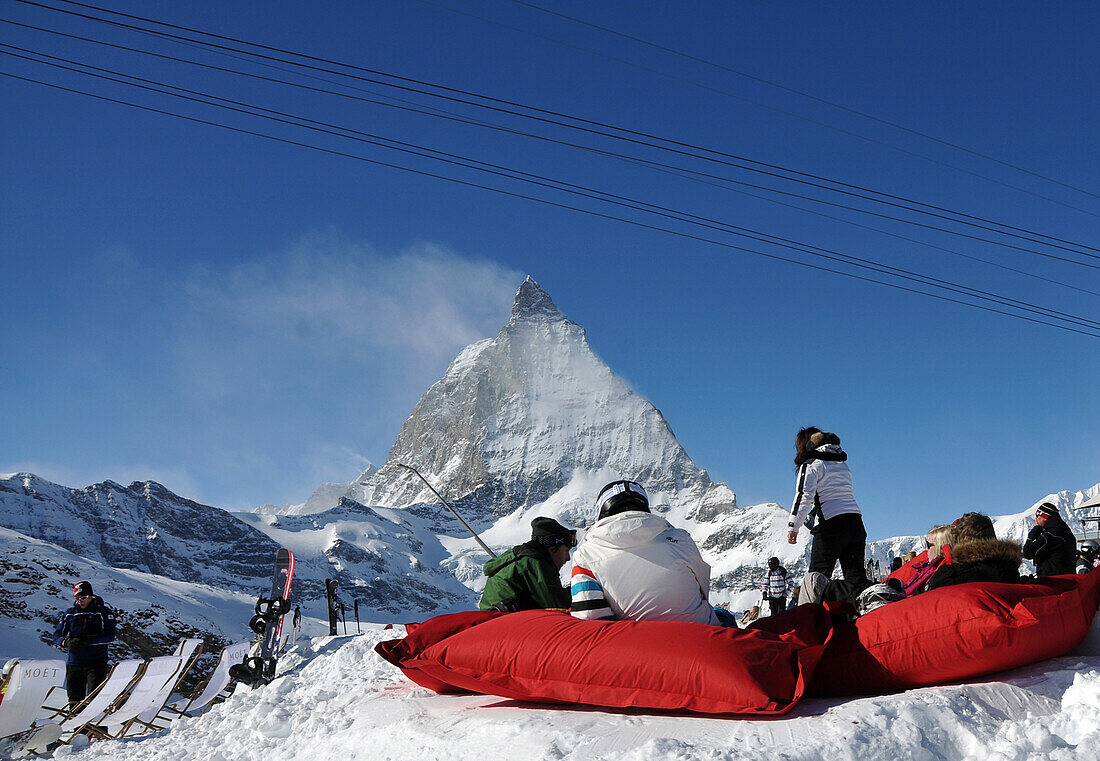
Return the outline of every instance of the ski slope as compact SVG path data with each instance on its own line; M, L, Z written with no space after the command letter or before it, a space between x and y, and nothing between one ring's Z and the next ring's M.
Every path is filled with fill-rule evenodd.
M1047 761L1095 761L1100 747L1100 616L1086 642L1073 654L969 684L918 689L895 695L852 699L805 700L788 716L764 719L720 718L691 715L666 715L528 704L481 695L441 696L416 686L372 651L376 642L401 636L404 630L370 627L363 635L309 640L280 660L281 676L269 686L252 691L245 688L203 716L179 721L156 736L60 748L53 757L123 761L345 761L349 759L483 761L487 759L624 759L634 761L719 761L768 758L796 761Z

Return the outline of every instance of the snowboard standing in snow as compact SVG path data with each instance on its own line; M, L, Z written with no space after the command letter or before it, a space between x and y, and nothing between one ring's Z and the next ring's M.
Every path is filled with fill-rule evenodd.
M293 554L287 548L280 548L277 553L270 596L258 598L255 614L248 625L258 636L258 641L251 654L241 663L233 665L230 669L230 676L237 681L247 682L254 688L268 683L274 679L284 617L290 610L290 594L295 562Z

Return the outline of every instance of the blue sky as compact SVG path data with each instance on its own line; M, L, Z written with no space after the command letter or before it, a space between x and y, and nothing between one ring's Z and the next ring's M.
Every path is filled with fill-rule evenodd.
M1100 481L1099 340L648 229L0 77L0 261L7 276L0 306L0 471L29 470L67 485L152 478L185 495L227 508L302 501L321 480L351 480L368 460L380 464L416 400L465 344L498 331L525 274L534 275L612 368L661 409L693 459L750 503L791 499L793 432L810 423L841 434L872 536L915 533L967 510L1017 512L1051 491L1084 489ZM136 3L117 0L109 8L624 127L899 195L1088 245L1100 246L1100 155L1097 150L1100 9L1092 3L545 3L553 10L820 98L1029 170L1062 185L747 77L506 0L343 3ZM789 202L1045 278L1030 277L721 188L564 146L208 71L0 23L0 42L487 161L902 267L1097 321L1098 269L786 197ZM337 138L183 102L2 55L0 71L613 214L622 210ZM331 89L338 86L8 1L0 18ZM636 156L638 147L404 92L419 104ZM784 255L791 252L628 211L632 219ZM695 160L690 167L759 184L766 178ZM1095 264L1100 260L1040 245L1021 245ZM683 157L649 150L644 157L680 165Z

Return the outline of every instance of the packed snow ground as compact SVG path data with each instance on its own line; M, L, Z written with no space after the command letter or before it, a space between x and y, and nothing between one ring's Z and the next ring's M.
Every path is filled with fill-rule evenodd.
M883 697L805 700L788 716L765 719L723 718L525 704L486 695L442 696L416 686L372 651L376 642L401 636L404 630L373 627L360 636L313 639L280 660L281 677L267 687L252 691L246 688L202 717L180 720L160 735L58 749L54 758L123 761L268 761L427 760L482 761L486 759L625 759L631 761L717 761L770 758L792 761L1047 761L1095 761L1100 745L1100 616L1084 645L1073 654L969 684L919 689Z

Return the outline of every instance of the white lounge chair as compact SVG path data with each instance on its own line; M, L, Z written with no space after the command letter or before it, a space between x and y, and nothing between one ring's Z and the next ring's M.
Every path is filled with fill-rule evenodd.
M144 662L139 660L125 660L118 663L113 667L105 680L82 702L73 708L52 708L46 705L58 688L50 691L43 705L52 712L51 716L57 718L62 730L62 735L70 737L85 728L94 726L100 722L120 699L127 694L141 672Z
M184 639L177 647L173 655L157 657L146 662L137 681L132 686L126 696L113 704L107 714L98 722L94 733L106 737L119 738L163 729L167 724L159 725L154 722L174 690L194 664L202 647L202 639Z
M141 716L151 711L153 718L160 711L183 672L185 661L180 655L171 655L153 658L146 662L139 678L122 701L117 703L96 723L92 733L104 737L117 738L132 734L138 734L162 728L140 720Z
M216 667L203 687L191 697L178 700L165 706L165 711L176 716L193 714L203 712L215 703L228 697L232 692L233 683L229 675L229 669L233 664L241 662L248 654L252 646L252 642L240 642L229 645L223 649Z
M65 675L65 665L63 660L30 660L16 662L11 668L5 679L0 704L0 738L22 733L50 718L51 712L43 707L47 694L53 689L63 686Z

